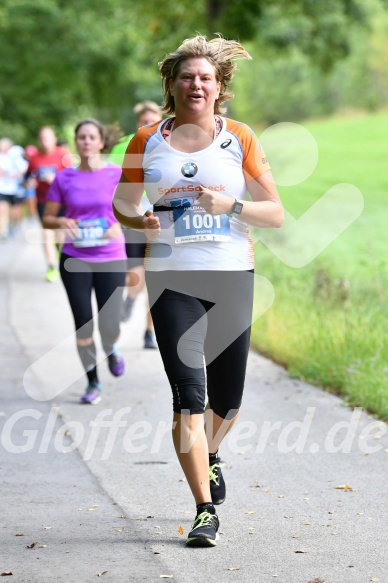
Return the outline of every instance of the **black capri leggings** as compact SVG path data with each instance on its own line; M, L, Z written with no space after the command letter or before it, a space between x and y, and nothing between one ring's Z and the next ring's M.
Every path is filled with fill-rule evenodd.
M73 316L76 330L77 339L86 339L93 336L92 290L94 289L98 308L98 324L103 344L108 345L113 344L120 334L120 318L122 303L122 289L125 285L126 271L126 261L122 260L103 263L93 263L81 260L62 254L60 261L60 272L63 283L66 290ZM66 269L66 260L69 260L68 264Z
M219 417L230 419L234 417L241 404L249 349L253 298L253 271L229 272L189 271L174 271L154 272L146 271L146 281L157 341L173 394L173 410L178 413L195 414L204 412L207 387L208 404Z
M126 243L125 245L127 257L127 265L128 271L135 267L142 266L144 265L144 260L146 248L147 238L143 232L136 231L128 228L123 230L125 238Z

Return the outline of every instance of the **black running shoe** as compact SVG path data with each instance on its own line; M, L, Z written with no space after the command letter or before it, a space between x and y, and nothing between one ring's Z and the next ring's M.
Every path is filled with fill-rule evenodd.
M217 515L211 513L207 510L206 510L196 516L195 520L191 527L192 529L188 536L186 544L187 546L196 547L211 547L216 545L216 542L219 538L218 532L219 524L219 520Z
M210 489L212 501L214 505L219 505L223 503L225 499L226 495L226 488L224 479L221 471L221 467L225 465L218 456L212 465L209 465L209 469Z

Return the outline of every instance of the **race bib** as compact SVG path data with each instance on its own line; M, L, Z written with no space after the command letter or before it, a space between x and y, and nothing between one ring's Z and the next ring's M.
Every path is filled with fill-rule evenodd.
M214 215L208 214L199 204L184 208L177 208L173 210L174 215L175 235L175 244L209 241L227 241L231 239L230 230L230 223L229 218L226 214L218 215Z
M103 237L108 227L108 223L106 218L98 218L96 219L91 219L81 220L78 222L79 234L72 242L75 247L93 247L105 245L109 243L109 239Z
M38 178L42 181L46 180L47 176L52 174L56 175L57 170L56 166L52 166L48 165L50 166L42 166L37 170L38 176Z

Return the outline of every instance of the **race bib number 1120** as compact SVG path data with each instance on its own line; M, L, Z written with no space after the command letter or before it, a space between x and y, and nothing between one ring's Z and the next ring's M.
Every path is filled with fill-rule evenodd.
M94 219L79 220L78 224L79 234L72 242L75 247L93 247L106 245L110 240L104 237L106 231L108 227L108 223L106 218L98 218Z

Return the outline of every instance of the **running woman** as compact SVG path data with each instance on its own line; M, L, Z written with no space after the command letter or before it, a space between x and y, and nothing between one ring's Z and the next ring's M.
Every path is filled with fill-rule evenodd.
M64 169L57 174L47 195L43 221L45 229L62 229L67 237L61 253L60 274L67 293L75 324L77 349L88 379L87 389L81 399L81 403L94 404L100 402L102 389L98 377L96 359L96 348L93 337L92 291L94 290L99 311L98 323L103 349L106 353L110 372L117 377L124 373L125 365L123 357L118 353L116 345L120 332L120 318L122 302L122 290L125 284L126 270L125 242L121 227L112 213L112 195L120 177L120 167L104 160L101 154L105 144L103 126L96 119L86 119L78 123L75 129L75 142L80 160L78 167ZM62 205L64 210L64 216L58 216Z
M163 110L170 118L138 131L129 146L121 180L114 197L115 215L122 224L137 229L144 229L148 239L145 262L146 280L157 340L173 395L173 440L177 454L196 503L196 516L187 540L187 546L214 546L218 538L219 520L214 507L225 500L225 483L221 473L218 449L223 438L236 421L241 406L249 347L252 312L254 255L248 225L261 228L280 227L283 221L283 210L266 157L252 130L246 125L225 117L223 103L233 96L228 90L235 68L234 59L251 57L239 43L218 37L209 41L202 35L186 40L159 64L164 94ZM144 188L153 207L143 215L139 207ZM245 199L248 190L252 200ZM205 410L206 391L208 402Z
M63 162L68 150L57 145L57 138L55 132L51 127L45 126L40 129L38 134L39 148L29 159L29 163L26 176L25 185L27 190L35 190L37 201L37 209L40 220L43 221L43 216L47 194L51 184L54 180L56 173L65 167ZM58 253L54 232L43 230L43 247L45 256L47 263L47 271L45 277L46 281L51 282L56 282L59 278L59 273L56 266Z
M135 231L131 229L126 229L125 231L128 272L127 279L127 293L123 303L121 319L123 323L130 319L135 301L140 292L145 288L144 257L146 246L146 237L144 233ZM136 104L133 110L136 116L137 128L145 126L161 120L161 114L159 106L154 101L145 101ZM130 134L121 138L119 142L112 149L109 157L114 163L122 165L127 147L134 134ZM146 317L146 328L144 336L144 348L149 349L156 349L157 346L152 319L148 306ZM149 203L147 197L143 195L143 213L149 208Z

